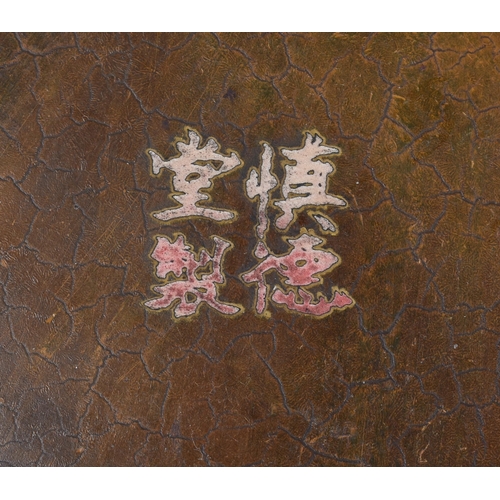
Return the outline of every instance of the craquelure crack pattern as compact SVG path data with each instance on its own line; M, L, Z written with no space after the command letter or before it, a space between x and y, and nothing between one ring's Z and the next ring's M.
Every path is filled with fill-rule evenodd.
M0 34L0 432L0 464L8 466L218 466L442 466L499 465L500 215L500 38L498 34L463 33L235 34L50 34ZM314 212L294 210L295 238L312 230L343 263L322 277L325 291L340 284L355 301L354 307L314 320L267 301L268 315L254 315L254 286L239 279L256 264L259 198L251 199L244 192L251 170L265 160L263 140L275 150L295 150L301 143L303 131L318 130L328 144L340 147L328 191L348 204ZM206 217L169 219L167 236L186 234L194 251L215 252L214 235L235 246L224 254L225 283L217 289L221 304L240 304L245 311L229 318L203 306L192 319L180 322L169 313L148 310L155 269L150 255L156 237L165 233L165 222L150 215L174 208L165 174L151 176L147 150L174 157L171 146L188 128L218 140L224 153L235 150L244 163L214 180L211 207L219 213L253 214L221 223ZM282 233L262 227L273 257L292 250ZM273 173L283 183L286 161L275 157ZM269 287L280 287L280 273L267 273Z

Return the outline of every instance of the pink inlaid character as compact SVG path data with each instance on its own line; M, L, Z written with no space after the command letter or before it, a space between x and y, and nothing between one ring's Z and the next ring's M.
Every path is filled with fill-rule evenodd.
M331 251L316 247L323 243L322 239L308 233L304 233L298 239L287 239L293 248L289 253L282 256L270 255L250 271L245 273L241 277L245 283L257 283L257 289L256 310L260 315L265 311L269 289L265 279L265 274L271 271L275 271L281 276L285 278L284 284L300 287L320 282L319 276L339 263L339 257ZM313 296L308 292L298 289L302 302L295 302L295 295L285 294L277 287L273 292L271 299L277 303L284 304L295 311L316 315L324 315L333 308L345 307L346 304L339 305L344 301L340 298L336 298L335 294L330 302L321 297L317 307L312 302ZM349 305L353 303L351 298Z
M212 188L212 178L225 174L242 165L242 161L234 151L229 155L224 155L219 152L220 146L213 138L209 138L205 145L201 147L201 137L195 130L188 130L189 143L180 141L175 144L180 154L165 161L154 149L148 151L152 161L153 174L158 175L163 168L170 170L175 173L171 183L176 193L171 197L181 205L177 207L166 209L153 215L160 220L167 221L177 218L194 216L210 218L216 221L232 220L236 215L230 211L214 209L204 206L200 206L199 201L210 200L210 196L203 191Z
M185 275L185 279L171 281L161 286L156 286L152 289L162 296L145 302L145 306L155 310L168 308L175 302L179 301L174 309L174 317L179 318L195 314L200 304L205 303L221 313L227 315L233 315L239 312L241 308L234 305L221 302L217 299L218 292L217 285L225 283L222 267L222 263L225 251L232 246L230 242L216 236L213 237L215 247L212 257L204 248L200 251L197 259L190 245L186 245L183 235L179 235L176 240L172 242L166 237L158 237L157 245L151 255L158 263L156 273L159 278L168 278L170 273L179 279ZM209 263L213 264L211 271L205 269Z
M319 206L326 205L347 206L346 201L340 197L327 194L328 180L328 175L335 170L331 163L322 161L316 158L323 156L327 156L340 154L340 150L332 146L323 145L323 140L317 133L314 137L311 133L307 132L303 147L296 149L282 149L281 154L294 163L285 164L285 178L281 189L284 199L273 203L284 212L276 221L276 226L280 229L286 229L294 219L294 211L306 206Z

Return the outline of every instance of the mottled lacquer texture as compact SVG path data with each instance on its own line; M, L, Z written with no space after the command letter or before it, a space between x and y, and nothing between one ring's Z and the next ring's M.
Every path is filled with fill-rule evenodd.
M0 464L8 466L244 466L500 466L500 35L483 34L36 34L0 34Z

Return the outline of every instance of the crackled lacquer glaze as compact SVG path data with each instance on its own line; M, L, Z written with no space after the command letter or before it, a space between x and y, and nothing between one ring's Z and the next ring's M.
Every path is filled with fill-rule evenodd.
M160 466L353 466L500 466L499 348L500 332L500 38L498 34L436 33L98 34L0 34L0 461L1 465ZM193 171L182 170L183 147ZM324 148L318 157L305 150Z
M271 255L266 243L266 235L269 225L268 211L271 192L280 182L272 172L273 148L264 141L259 175L258 170L251 169L245 187L249 198L259 198L256 233L258 240L254 250L255 256L262 260L253 270L240 275L244 283L256 282L258 287L255 311L259 315L265 312L268 294L275 304L284 304L291 311L323 317L333 310L353 306L354 302L345 290L334 289L332 299L328 300L321 294L317 298L309 291L302 288L322 281L318 276L340 263L339 255L316 248L325 242L313 232L287 240L294 249L282 256ZM214 236L216 249L212 258L202 248L199 260L184 242L186 237L183 233L173 243L163 236L159 236L151 257L159 263L155 275L162 280L172 274L175 279L152 289L163 297L147 301L144 305L155 310L169 308L175 304L174 318L187 317L197 313L199 305L206 304L222 314L233 315L243 310L242 306L223 304L217 300L216 284L225 283L222 257L231 243ZM199 203L205 200L212 201L206 191L214 187L211 179L242 165L235 152L225 156L219 152L220 147L212 137L202 147L199 132L187 129L188 142L178 141L174 144L179 154L166 162L153 150L148 151L152 160L152 174L157 175L163 167L175 173L172 179L173 198L180 206L169 209L151 215L168 223L171 219L207 217L217 222L235 218L236 213L216 210ZM287 230L296 219L296 212L305 207L346 206L345 200L327 193L328 177L334 170L333 165L318 158L341 153L338 148L324 145L321 136L306 131L303 146L294 150L282 150L282 155L293 163L285 163L285 175L281 188L282 200L272 202L283 212L275 221L276 229ZM281 284L299 287L285 292L278 287L269 295L265 274L273 269L285 279ZM336 234L333 223L326 216L311 213L322 229ZM243 258L242 266L248 259L243 252ZM213 266L201 273L210 262Z

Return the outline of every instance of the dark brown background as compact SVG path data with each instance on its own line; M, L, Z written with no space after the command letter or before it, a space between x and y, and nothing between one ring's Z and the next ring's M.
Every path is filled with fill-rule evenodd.
M333 466L342 465L500 465L499 351L500 319L500 174L500 36L478 34L381 34L40 34L0 35L0 460L3 465L190 465ZM349 201L349 209L327 211L340 226L340 234L327 240L344 261L325 281L348 289L357 307L317 321L270 306L271 319L258 318L251 312L254 290L240 283L237 275L254 265L252 228L256 206L243 195L243 181L250 167L258 164L261 139L276 147L299 147L303 131L314 128L343 150L329 189ZM171 312L147 313L141 302L153 296L154 266L148 257L156 235L183 231L195 247L207 246L213 233L232 241L236 247L226 258L228 281L220 297L243 304L248 312L233 320L203 307L196 319L174 323ZM150 146L167 157L175 153L171 142L189 126L239 152L246 165L215 183L214 205L236 209L242 216L232 225L202 219L161 224L148 214L168 206L169 174L153 178L145 151ZM313 227L305 215L292 227L296 235L300 224ZM270 237L279 250L278 234Z

